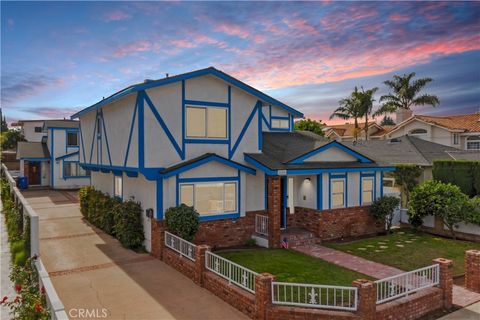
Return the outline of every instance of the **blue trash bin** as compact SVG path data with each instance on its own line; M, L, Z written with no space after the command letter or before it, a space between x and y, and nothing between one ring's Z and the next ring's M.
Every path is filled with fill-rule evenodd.
M28 178L25 176L23 176L18 178L18 185L19 189L27 189L28 187Z

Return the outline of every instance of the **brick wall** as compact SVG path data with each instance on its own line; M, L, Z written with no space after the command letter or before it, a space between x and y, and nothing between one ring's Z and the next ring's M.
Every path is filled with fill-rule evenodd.
M343 238L348 238L379 233L385 230L383 223L377 221L371 217L368 211L370 207L364 206L326 210L321 211L313 209L301 207L296 207L294 214L288 214L288 225L292 227L302 227L314 233L318 237L323 240L329 240Z
M467 289L476 292L480 293L480 250L468 250L465 254L465 285Z
M180 254L166 247L163 253L163 261L169 265L189 278L195 281L195 263L187 258L180 256Z
M226 280L218 276L211 272L206 272L203 276L203 286L208 290L222 299L251 318L254 318L255 314L255 295L252 294L242 289L237 286L229 284Z
M361 317L353 313L341 311L333 311L317 309L302 308L298 307L280 306L274 306L268 310L267 315L267 319L278 320L289 320L293 319L298 320L349 320L353 319L358 320L362 319Z

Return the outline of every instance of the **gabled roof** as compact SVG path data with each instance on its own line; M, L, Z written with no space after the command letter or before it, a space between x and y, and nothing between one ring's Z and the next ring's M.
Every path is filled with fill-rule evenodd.
M212 75L225 81L257 97L261 100L267 103L272 104L284 109L297 117L303 117L303 113L281 102L235 78L213 67L202 69L174 76L152 81L145 82L129 86L98 102L78 112L71 116L72 120L82 115L93 110L100 108L121 98L129 94L143 90L176 82L206 75Z
M50 160L50 155L46 144L39 142L18 142L17 149L17 159L32 160Z
M343 137L352 137L354 136L355 124L353 123L345 123L347 124L333 125L328 125L325 130L326 136L330 136L334 131L338 136ZM368 122L369 128L374 127L376 127L380 132L383 128L374 121L370 121L372 122ZM361 123L357 123L360 130L364 130L365 128L365 122Z

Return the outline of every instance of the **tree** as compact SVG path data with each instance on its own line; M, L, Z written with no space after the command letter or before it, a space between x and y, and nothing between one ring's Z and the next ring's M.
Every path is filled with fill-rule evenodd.
M411 193L411 198L409 204L409 221L413 222L414 226L418 227L423 218L430 215L441 218L450 231L453 239L457 238L456 237L454 226L460 222L468 220L469 210L471 207L468 196L462 193L459 187L451 184L447 184L433 180L429 180L414 188Z
M1 133L0 136L1 149L3 150L16 149L17 145L17 143L21 141L25 141L24 137L21 133L20 130L13 129L9 129L6 131Z
M368 140L368 132L369 126L368 121L370 113L371 114L373 106L373 101L376 101L373 97L374 95L378 90L377 86L373 88L368 90L364 90L362 86L362 91L357 93L357 96L360 101L361 108L361 112L365 118L365 124L364 128L365 132L365 140Z
M388 116L384 116L384 117L381 122L380 125L382 126L391 125L395 125L395 124L394 120L390 117Z
M406 200L407 205L410 198L410 193L413 189L418 183L418 179L422 173L422 169L418 166L414 165L396 165L396 169L393 173L396 183L401 186L402 195L404 193Z
M394 214L395 209L399 206L400 202L399 198L392 196L383 196L372 203L369 210L370 214L377 220L380 220L385 222L387 229L387 233L389 233L393 222Z
M324 134L323 129L324 125L321 120L318 121L310 119L303 119L296 122L295 121L294 128L296 130L309 131L315 133L319 135L324 136Z
M359 96L359 92L356 86L354 90L350 95L350 96L340 100L339 103L340 107L335 110L330 117L330 119L336 118L340 118L345 120L354 119L354 124L355 128L354 133L354 138L356 141L358 134L359 130L358 121L359 118L363 117L361 102Z
M440 103L438 96L427 94L421 94L422 89L429 83L433 81L433 79L428 77L415 80L412 83L412 79L416 74L413 72L409 74L405 74L402 76L394 75L392 80L388 80L383 83L394 91L380 98L380 102L384 102L381 106L375 113L375 115L379 115L388 113L392 113L400 109L409 110L414 106L423 105L430 105L434 107Z
M1 123L0 130L1 132L5 132L8 131L8 124L7 124L5 116L1 119Z

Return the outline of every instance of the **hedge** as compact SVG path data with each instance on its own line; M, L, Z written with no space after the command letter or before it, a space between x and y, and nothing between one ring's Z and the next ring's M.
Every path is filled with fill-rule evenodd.
M450 160L439 160L433 162L433 179L446 183L450 183L458 186L462 192L470 197L477 195L480 195L480 161Z
M137 249L141 248L144 238L142 219L142 209L140 203L130 200L123 202L118 199L91 187L85 187L80 189L79 193L80 203L80 210L85 219L95 226L104 231L108 234L116 237L124 247L132 249Z

